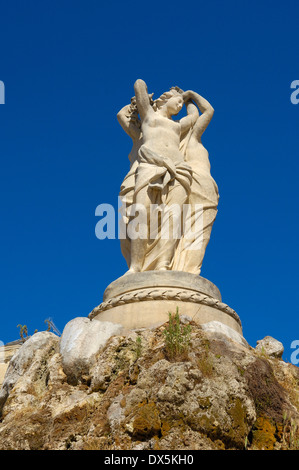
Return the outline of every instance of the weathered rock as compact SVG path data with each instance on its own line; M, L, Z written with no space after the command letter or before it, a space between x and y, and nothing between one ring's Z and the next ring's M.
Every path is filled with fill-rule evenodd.
M256 351L260 352L272 357L281 358L283 354L284 350L283 344L277 340L270 336L267 336L261 340L257 341Z
M31 368L31 374L35 371L41 368L41 363L52 351L57 350L59 339L55 334L46 331L36 333L26 341L12 358L9 364L0 393L0 414L11 389L13 388L20 378L24 376L27 370Z
M2 386L7 368L10 361L14 355L20 348L24 342L24 340L20 339L4 345L1 345L1 341L0 344L0 387Z
M122 331L122 326L108 322L100 322L96 320L90 320L85 317L77 317L67 323L63 331L60 343L60 353L62 357L63 368L65 373L71 381L76 382L84 375L88 375L90 367L94 364L96 356L105 345L108 339L112 336L118 334Z
M225 324L218 321L212 321L208 322L201 325L204 330L211 333L215 336L222 337L220 336L225 336L232 340L233 341L239 343L245 347L249 347L248 343L247 342L243 336Z
M232 340L227 336L214 335L191 322L191 343L184 356L170 359L163 332L165 325L155 329L135 331L108 339L104 347L94 358L94 362L90 367L88 380L83 377L75 384L70 383L63 370L62 356L59 352L57 336L46 333L34 348L23 349L24 355L9 368L14 374L7 391L7 395L0 424L0 449L63 450L100 449L156 450L233 449L282 449L296 448L299 437L298 427L299 421L299 369L291 364L259 353Z

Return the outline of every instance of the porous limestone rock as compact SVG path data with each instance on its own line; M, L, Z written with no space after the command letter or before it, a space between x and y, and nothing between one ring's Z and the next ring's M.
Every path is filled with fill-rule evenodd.
M267 336L261 340L257 341L256 351L262 352L270 356L280 358L282 357L284 350L283 344L281 342L270 336Z
M60 343L60 353L62 357L63 367L64 371L71 381L78 381L82 375L88 375L90 367L94 363L96 354L104 347L108 339L112 336L118 334L122 331L122 326L108 322L104 322L92 321L85 317L77 317L67 323L63 331Z
M20 378L24 376L24 381L28 380L30 382L30 377L35 375L33 374L41 368L42 361L46 359L52 351L58 349L59 338L55 334L45 331L36 333L27 340L16 353L11 360L7 369L0 393L0 413L11 390L19 380ZM26 373L29 368L30 370L27 375Z
M23 344L24 340L20 339L6 344L1 346L0 344L0 387L2 386L8 365L11 359Z
M47 333L39 338L46 340L29 353L28 345L20 349L21 358L9 365L15 372L2 413L0 425L0 449L63 450L139 450L256 449L298 449L299 431L299 368L245 346L225 336L215 335L191 321L191 341L188 350L175 357L170 356L163 332L167 324L154 328L128 332L111 337L95 357L89 371L89 378L82 377L77 383L71 383L63 370L62 356L59 352L57 339Z

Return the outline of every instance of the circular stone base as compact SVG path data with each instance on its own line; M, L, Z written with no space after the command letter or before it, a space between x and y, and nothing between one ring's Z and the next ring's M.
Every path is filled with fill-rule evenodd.
M109 285L104 294L104 301L89 314L89 318L101 321L107 321L123 325L125 329L134 329L158 326L168 321L170 313L175 313L178 307L180 315L186 315L199 324L206 323L212 321L218 321L230 327L242 335L242 328L240 320L236 312L228 306L222 302L220 293L217 287L205 278L188 273L177 271L148 271L145 272L126 274Z

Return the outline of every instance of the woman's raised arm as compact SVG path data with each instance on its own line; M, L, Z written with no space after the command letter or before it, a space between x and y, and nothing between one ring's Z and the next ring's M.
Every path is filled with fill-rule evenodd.
M125 106L118 112L117 117L119 123L125 132L131 137L133 141L138 139L140 135L140 129L132 119L132 112L131 114L132 103Z
M137 106L139 114L140 114L140 118L143 119L148 111L151 109L150 101L148 93L146 84L143 80L139 79L135 81L134 87L135 93Z
M212 118L214 113L214 109L208 101L201 96L195 92L191 90L184 92L184 99L188 99L193 101L198 107L202 114L198 118L194 126L193 132L200 138L203 133L206 129L210 122Z
M179 121L181 126L181 135L184 135L196 122L199 116L199 113L197 108L193 103L186 95L186 98L183 92L183 95L182 95L184 99L187 112L187 116L184 117Z

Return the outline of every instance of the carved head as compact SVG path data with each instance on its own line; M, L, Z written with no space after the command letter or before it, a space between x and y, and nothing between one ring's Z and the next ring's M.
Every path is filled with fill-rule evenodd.
M153 109L156 111L160 109L164 106L166 106L168 111L170 115L174 115L178 114L181 109L182 109L184 102L181 91L178 87L173 87L169 91L162 94L153 104Z

